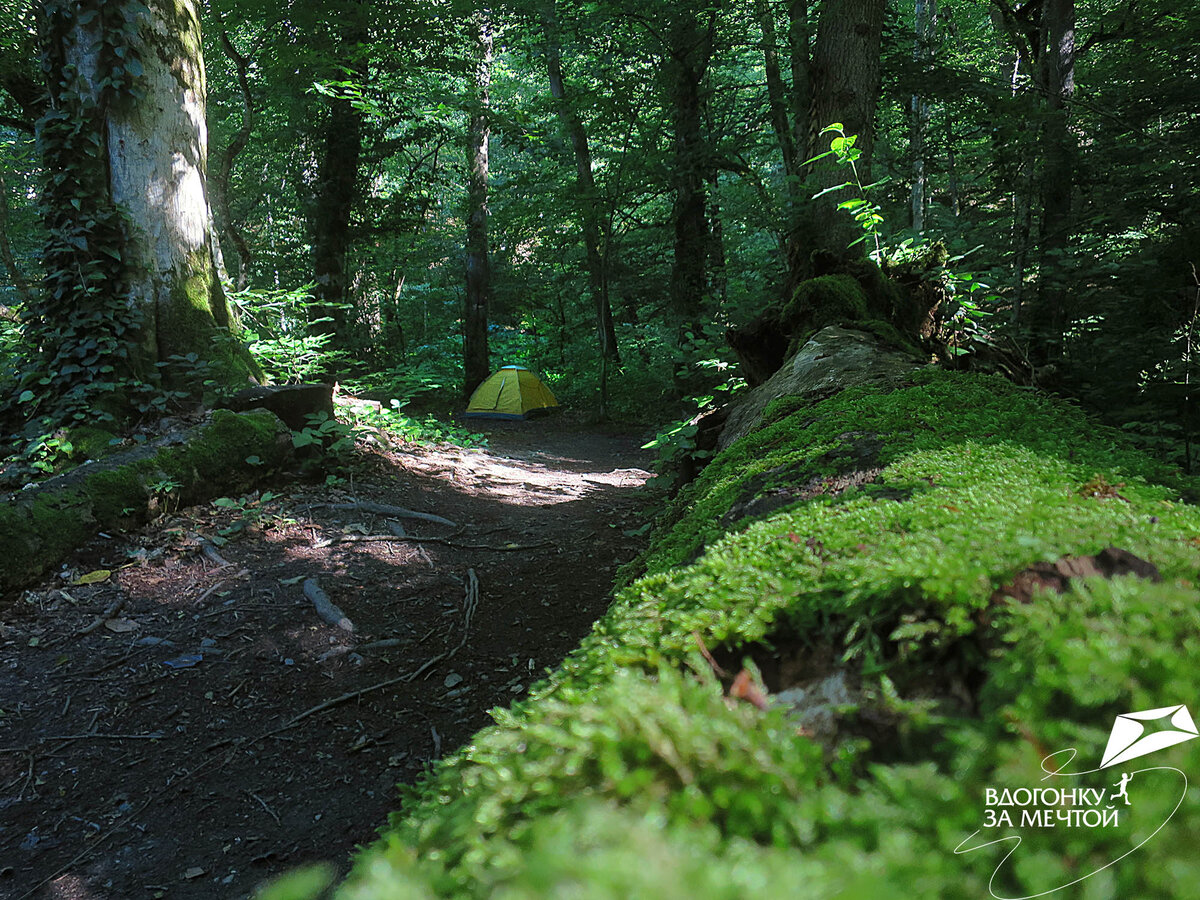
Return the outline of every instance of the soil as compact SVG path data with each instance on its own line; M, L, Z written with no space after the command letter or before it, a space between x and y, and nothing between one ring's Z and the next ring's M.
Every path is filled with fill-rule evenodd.
M489 424L486 451L388 442L363 451L352 476L332 486L286 482L226 506L178 510L139 531L100 537L75 555L57 576L17 598L0 598L0 897L69 900L112 898L243 898L270 877L305 863L328 860L344 873L353 847L368 843L398 804L395 785L408 783L490 721L488 709L508 706L580 641L607 607L614 572L640 549L648 459L635 435L603 433L561 419ZM366 501L436 515L456 525L331 506ZM323 621L304 589L312 578L354 629Z

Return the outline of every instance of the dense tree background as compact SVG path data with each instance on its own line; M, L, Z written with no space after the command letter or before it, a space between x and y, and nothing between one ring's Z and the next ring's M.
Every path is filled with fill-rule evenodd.
M208 191L226 286L245 340L274 379L334 378L365 391L449 410L481 369L517 362L541 371L565 403L649 423L729 378L725 330L752 320L809 274L816 249L842 256L875 252L848 211L834 205L862 196L857 186L812 198L851 177L832 157L805 164L830 146L824 127L838 121L855 138L867 206L878 206L879 263L893 267L944 244L950 261L928 276L953 298L945 310L957 338L983 340L1030 367L1038 384L1079 398L1181 462L1188 452L1200 246L1199 142L1200 18L1193 7L1156 0L967 0L952 5L935 0L738 0L557 3L552 0L265 3L260 0L211 0L201 9L208 88ZM53 158L38 150L55 66L31 3L0 0L0 347L11 430L30 435L54 422L30 419L28 407L53 386L38 298L61 276L47 250L54 197ZM485 200L478 163L481 139L487 158Z

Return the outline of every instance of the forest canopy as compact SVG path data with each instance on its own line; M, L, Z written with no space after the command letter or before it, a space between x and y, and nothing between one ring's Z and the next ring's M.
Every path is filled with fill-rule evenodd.
M738 359L725 337L788 302L803 280L867 256L887 274L927 283L941 301L924 349L945 356L1002 356L1030 382L1080 399L1179 463L1190 463L1189 389L1199 289L1196 273L1197 17L1175 3L1056 0L886 3L882 0L556 3L552 0L396 2L5 2L0 17L0 359L9 453L54 457L49 436L73 420L111 419L111 429L256 381L336 380L354 390L446 413L498 365L522 364L539 371L568 406L650 424L729 383ZM158 91L169 114L146 116Z

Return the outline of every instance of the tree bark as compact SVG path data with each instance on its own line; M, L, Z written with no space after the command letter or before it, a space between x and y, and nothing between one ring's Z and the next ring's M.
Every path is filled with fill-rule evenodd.
M582 225L589 282L595 307L599 346L603 357L619 363L619 354L612 316L602 245L597 193L593 174L591 153L584 123L569 102L562 70L561 47L554 0L545 0L541 10L549 84L559 115L572 146L577 172L577 191L582 210Z
M1041 273L1037 303L1030 320L1034 331L1034 361L1048 361L1060 355L1065 322L1065 289L1061 283L1062 255L1069 242L1076 147L1069 125L1069 103L1074 93L1075 36L1076 13L1074 0L1046 0L1042 25L1044 35L1042 67L1047 109L1043 135L1044 156L1041 189L1042 211L1041 234Z
M910 196L911 222L913 230L918 233L924 231L927 197L926 150L927 134L931 113L930 104L918 93L913 93L910 103L912 120L911 125L910 151L913 158L912 186ZM915 0L915 35L914 60L927 72L932 59L937 20L937 0Z
M359 172L363 138L363 114L347 96L330 97L329 116L325 123L323 150L315 184L316 194L309 225L313 257L314 294L319 315L325 320L314 324L318 332L331 335L334 343L343 346L349 345L352 316L348 313L352 300L347 277L346 263L350 242L352 212L358 198ZM365 5L359 0L347 5L344 18L338 25L338 39L341 45L342 67L360 83L366 82L366 65L359 49L366 45ZM343 71L338 80L347 78Z
M207 197L206 89L196 0L149 0L146 13L127 23L119 4L105 4L98 11L55 0L42 5L40 25L51 107L39 136L48 178L43 200L51 239L45 255L48 297L36 310L31 330L47 362L58 372L71 365L71 381L86 381L89 375L157 377L155 364L191 354L212 363L217 379L236 384L259 371L242 347L227 337L231 316L213 259L212 216ZM116 373L101 373L97 367L107 360Z
M885 0L846 0L824 4L817 25L816 39L809 59L804 4L793 1L790 14L792 34L793 103L797 109L805 99L810 99L808 116L796 122L806 128L803 152L805 161L829 149L827 138L819 135L822 128L839 121L847 135L856 135L856 145L863 152L857 167L864 185L870 182L870 160L874 137L874 117L880 85L882 30ZM812 252L823 249L841 257L862 252L846 248L862 234L850 216L834 207L848 195L828 195L815 201L807 199L799 211L789 246L788 291L812 273ZM810 166L806 177L810 195L851 179L849 172L828 158Z
M475 35L475 100L469 112L466 153L467 160L467 220L465 256L464 365L464 395L468 398L490 373L488 326L491 285L488 228L488 196L490 117L489 111L491 70L493 50L493 34L489 13L485 11L478 16Z
M21 272L14 256L8 236L8 219L9 209L7 192L8 188L1 172L0 174L0 260L3 264L5 272L23 304L28 306L32 299L28 283Z
M825 4L820 16L812 60L814 111L813 127L818 130L834 122L841 122L846 135L858 135L857 146L862 152L858 170L865 184L870 180L871 155L874 139L874 118L881 80L881 42L885 0L843 0ZM821 167L817 173L825 173L828 185L842 181L841 173Z
M702 87L712 55L715 16L703 25L691 11L681 11L671 25L668 38L666 74L674 135L673 175L675 190L673 217L675 234L673 264L670 283L671 309L681 326L686 327L700 318L707 289L707 263L709 252L710 231L706 213L706 180L709 152L704 133Z
M236 49L214 4L214 13L221 28L220 38L222 46L234 66L242 99L242 120L239 128L219 156L216 179L214 183L214 200L226 231L236 251L238 264L234 277L234 286L239 291L247 288L253 255L241 227L241 222L233 215L231 200L231 183L233 166L236 159L249 143L255 121L255 111L249 81L249 70L250 60Z

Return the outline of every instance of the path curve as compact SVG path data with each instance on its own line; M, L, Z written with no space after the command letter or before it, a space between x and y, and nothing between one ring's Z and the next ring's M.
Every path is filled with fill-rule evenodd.
M28 594L0 624L0 896L92 900L103 897L238 898L274 874L320 859L343 868L354 845L370 841L396 804L394 784L409 781L488 722L486 709L509 704L576 645L607 606L613 574L640 549L639 526L649 459L634 436L605 434L554 420L489 425L489 450L390 445L374 449L354 479L331 489L296 489L264 504L222 509L200 508L166 517L138 533L97 540L70 560L71 579L54 578ZM335 507L362 500L433 514L455 522L456 527ZM312 577L353 626L353 633L321 620L302 587ZM199 543L242 520L249 526L206 556ZM95 585L70 582L102 569L113 573ZM398 525L410 540L363 540L393 534ZM81 634L107 610L97 629Z

